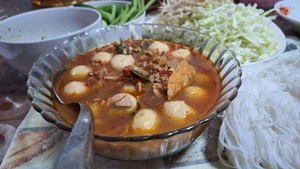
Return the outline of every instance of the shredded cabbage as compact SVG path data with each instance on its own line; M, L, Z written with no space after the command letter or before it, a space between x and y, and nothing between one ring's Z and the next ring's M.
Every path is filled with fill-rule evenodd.
M219 6L208 4L196 7L196 12L193 8L193 12L189 15L184 15L173 18L170 20L169 24L186 27L197 30L202 33L204 33L217 38L231 49L236 55L241 64L245 64L266 59L266 58L275 54L278 43L274 37L274 33L269 24L274 17L265 17L274 10L272 10L265 12L261 9L257 9L256 4L246 6L242 3L236 4L231 1L226 1L221 5ZM162 15L155 19L155 22L165 22Z

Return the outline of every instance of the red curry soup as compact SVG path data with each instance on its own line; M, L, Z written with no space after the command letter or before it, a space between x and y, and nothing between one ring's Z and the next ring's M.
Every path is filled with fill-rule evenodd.
M70 102L74 101L86 103L90 106L94 114L95 134L114 136L135 136L149 134L156 134L170 131L187 126L200 119L213 107L220 95L221 91L221 80L215 67L211 61L194 49L178 44L164 41L142 40L128 40L120 43L115 42L95 49L79 56L66 66L68 70L61 78L57 86L58 93L65 102ZM63 112L67 121L74 124L78 115L78 111L73 107L68 107L59 103L55 100L55 105L59 112Z

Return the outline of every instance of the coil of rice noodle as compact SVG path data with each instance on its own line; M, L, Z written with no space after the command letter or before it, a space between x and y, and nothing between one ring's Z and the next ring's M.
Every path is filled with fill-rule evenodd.
M248 73L248 77L243 77L243 83L240 89L237 97L228 108L221 116L223 120L220 130L219 136L218 155L221 161L224 165L243 169L266 168L279 169L277 168L290 169L295 169L300 167L300 51L298 53L288 57L281 57L267 64L263 67L259 65L250 69L254 72ZM228 160L221 158L225 151Z

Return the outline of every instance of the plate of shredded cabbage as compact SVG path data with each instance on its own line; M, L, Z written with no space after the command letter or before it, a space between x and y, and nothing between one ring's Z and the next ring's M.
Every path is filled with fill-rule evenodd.
M271 21L277 17L275 16L271 16L267 17L274 9L267 11L257 8L256 4L247 6L242 3L236 4L229 0L224 1L220 0L209 1L207 0L196 0L192 1L186 0L168 0L163 2L158 15L149 22L156 23L161 23L190 28L217 38L236 54L237 59L239 60L242 66L245 66L263 62L269 61L275 58L283 52L286 46L286 40L285 36L279 27Z

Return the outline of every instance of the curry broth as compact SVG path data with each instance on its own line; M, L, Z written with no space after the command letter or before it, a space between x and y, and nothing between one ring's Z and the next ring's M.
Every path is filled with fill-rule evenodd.
M221 80L215 67L212 62L195 50L175 43L160 41L168 45L169 51L163 53L166 58L172 58L171 53L177 49L187 49L192 53L186 60L188 64L194 67L196 74L189 86L198 86L206 91L205 97L201 97L200 99L196 99L193 97L187 97L185 93L182 91L169 101L167 97L156 97L153 92L150 85L148 85L146 81L141 91L130 93L138 99L138 106L137 110L143 108L147 108L155 111L158 117L158 126L155 130L145 131L134 130L132 126L134 113L132 114L116 114L107 112L108 107L104 105L108 99L117 94L122 92L122 87L126 82L126 84L130 83L130 80L121 78L125 75L123 71L117 71L108 63L104 64L100 62L100 69L105 69L108 75L121 77L119 79L113 80L101 80L101 85L98 84L99 80L95 76L77 77L71 76L69 71L66 72L60 80L58 86L57 90L62 99L67 102L72 101L77 101L89 104L94 113L95 127L95 134L115 136L133 136L147 134L154 134L166 132L187 126L196 121L201 119L213 106L219 97L221 92ZM92 58L96 53L103 52L111 53L114 57L117 53L117 47L118 43L114 43L95 49L77 57L70 63L66 66L67 70L79 65L85 65L92 69L92 72L99 68L99 63L96 68L93 64ZM163 106L165 102L174 100L183 101L197 113L193 114L188 114L186 118L182 119L178 119L169 116L163 113ZM76 80L84 82L88 89L85 93L69 95L64 93L64 87L70 82ZM74 124L78 115L78 110L76 113L75 109L62 105L56 100L54 103L58 110L69 123ZM128 44L134 47L140 45L146 42L139 40L133 40ZM154 40L147 40L148 45L152 44ZM139 53L133 54L135 58L139 57Z

